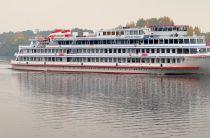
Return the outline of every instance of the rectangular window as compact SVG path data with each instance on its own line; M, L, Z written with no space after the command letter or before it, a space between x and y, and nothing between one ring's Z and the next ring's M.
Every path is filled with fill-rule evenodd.
M197 49L195 48L191 48L190 50L190 54L196 54L197 53Z
M170 49L166 49L167 53L170 53Z
M149 44L153 44L153 39L149 39Z
M109 53L112 53L112 49L109 49Z
M178 44L178 39L174 39L174 44Z
M168 39L164 39L164 44L168 44Z
M180 49L177 49L177 54L182 54L182 49L178 48Z
M167 63L170 63L170 59L168 57L167 59Z
M126 53L126 49L122 49L122 53Z
M121 49L118 49L118 53L121 53Z
M184 44L189 44L189 39L184 39Z
M174 44L173 39L169 39L169 44L173 44L173 42Z
M179 44L183 44L183 39L179 39Z
M144 39L144 44L148 44L148 39Z
M176 50L174 49L172 49L172 53L176 53Z
M190 39L190 43L192 44L196 44L196 39Z
M185 54L189 54L189 49L185 49L187 48L183 49L183 53Z
M154 39L154 44L158 44L158 39Z

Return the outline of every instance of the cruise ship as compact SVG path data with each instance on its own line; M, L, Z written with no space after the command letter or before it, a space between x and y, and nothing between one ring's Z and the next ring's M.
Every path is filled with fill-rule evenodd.
M158 26L152 26L145 28L122 28L105 30L101 30L92 34L83 33L85 35L79 36L74 34L69 30L65 30L57 29L50 34L47 38L36 38L31 40L31 44L27 46L19 46L19 50L15 55L15 60L11 61L12 68L18 70L42 71L51 72L78 73L101 73L124 74L201 74L205 74L210 73L210 49L206 44L204 36L188 36L187 34L188 26L184 25L162 25Z

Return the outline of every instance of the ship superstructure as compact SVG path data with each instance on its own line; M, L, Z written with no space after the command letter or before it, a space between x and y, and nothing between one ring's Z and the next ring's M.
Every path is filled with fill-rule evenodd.
M167 25L163 26L153 26L146 28L125 28L105 30L101 30L93 34L89 34L84 36L73 36L71 30L55 30L48 38L31 40L31 44L28 46L19 46L19 51L15 54L16 60L11 62L14 69L24 70L47 71L70 72L81 72L104 73L124 73L139 74L143 73L160 74L171 74L206 73L210 72L210 59L209 48L206 46L205 37L201 36L187 36L187 32L188 26L184 25Z

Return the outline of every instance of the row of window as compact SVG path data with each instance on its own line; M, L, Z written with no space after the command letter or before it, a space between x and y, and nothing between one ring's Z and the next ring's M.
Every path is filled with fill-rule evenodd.
M94 53L111 53L119 54L130 53L128 54L136 53L134 54L143 53L162 53L160 54L166 53L183 54L195 54L199 52L200 53L204 53L206 52L206 48L196 49L198 48L180 48L174 49L176 48L171 49L167 48L161 48L157 49L153 48L138 49L140 48L133 49L129 48L127 49L123 48L119 49L121 48L115 49L110 48L106 49L22 49L18 52L21 53L51 53L55 54L59 53L68 54L77 54Z
M143 35L144 33L144 31L142 30L128 30L124 31L109 31L99 32L99 34L97 35L101 36L99 35L107 36L114 35L112 36L118 35L116 36L121 35L125 35L123 34L128 35Z
M187 26L176 27L178 26L174 26L170 27L151 27L151 30L154 31L187 31L188 26L187 28Z
M60 45L99 45L106 44L104 45L113 44L201 44L205 43L204 40L205 39L121 39L119 40L112 39L108 40L73 40L75 41L69 40L61 40L57 41L57 44Z
M59 57L26 57L20 57L16 60L21 61L37 61L54 62L64 62L62 61L71 62L82 62L80 63L87 62L91 62L110 63L180 63L184 61L182 57L182 59L180 58L95 58L79 57L75 58L69 57L65 58L65 61L63 58Z

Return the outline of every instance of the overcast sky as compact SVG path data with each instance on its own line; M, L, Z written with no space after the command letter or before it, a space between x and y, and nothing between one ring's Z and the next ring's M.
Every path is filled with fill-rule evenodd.
M167 16L171 17L175 22L177 24L184 24L196 26L200 27L203 32L210 31L210 0L0 0L0 32L15 31L19 31L31 29L38 29L43 30L59 28L72 28L77 27L88 28L92 29L97 30L101 28L111 28L117 26L121 24L123 25L130 21L135 21L141 17L145 18Z

